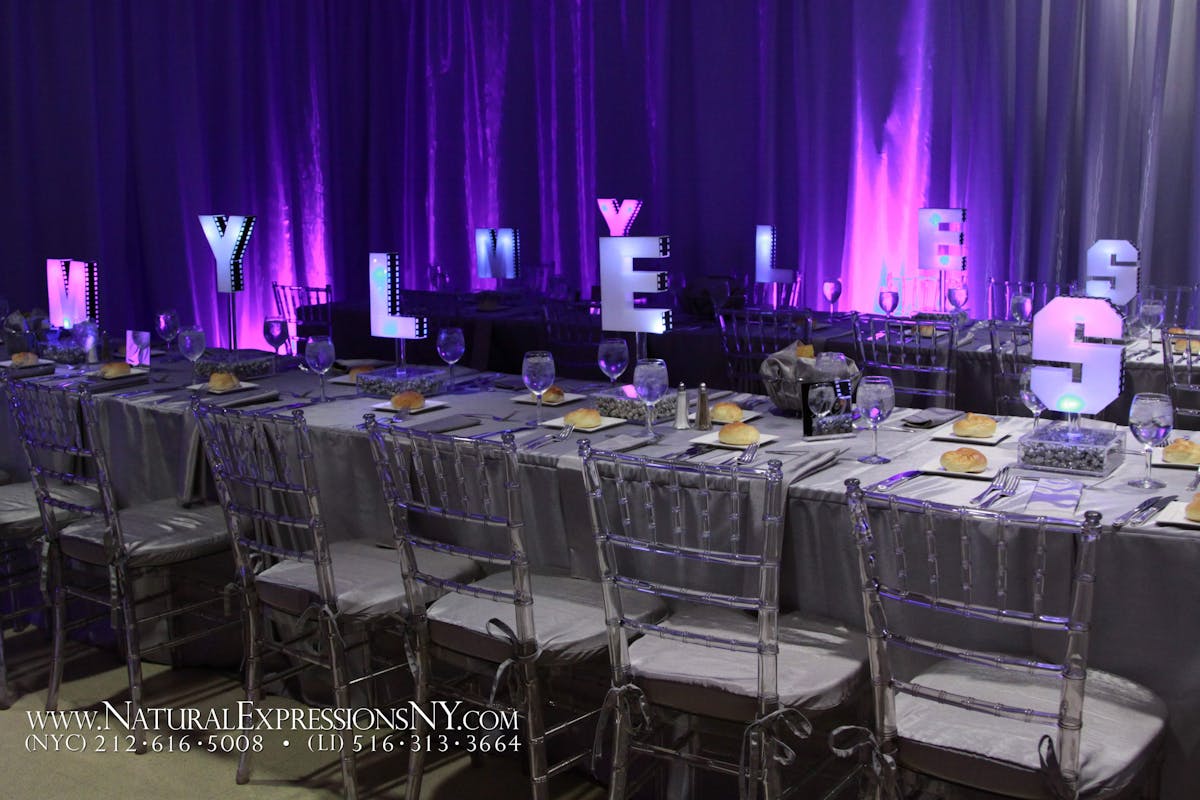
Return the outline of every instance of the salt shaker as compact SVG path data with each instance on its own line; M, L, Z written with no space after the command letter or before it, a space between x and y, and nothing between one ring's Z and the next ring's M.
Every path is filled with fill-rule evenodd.
M705 382L699 385L696 415L696 426L698 430L710 430L712 427L708 398L708 392Z
M685 384L681 381L677 390L674 428L678 430L685 430L690 428L688 417L687 391Z

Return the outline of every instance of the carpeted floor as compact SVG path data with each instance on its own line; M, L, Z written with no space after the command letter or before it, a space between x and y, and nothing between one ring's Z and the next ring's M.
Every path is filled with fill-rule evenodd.
M113 752L113 737L123 730L81 734L80 724L57 732L59 739L35 730L29 714L44 708L48 649L42 633L34 631L4 636L11 670L17 672L17 699L12 708L0 712L0 798L80 798L87 800L158 798L181 800L216 798L341 798L342 784L337 753L312 751L302 736L286 731L264 733L263 750L255 759L250 783L240 787L234 782L236 754L220 752L222 741L161 731L159 745L180 748L186 739L189 752ZM528 798L528 784L517 758L490 756L475 768L464 754L446 759L427 771L421 796L435 800L454 800L467 797ZM243 696L236 675L201 669L177 669L148 664L145 668L145 707L234 710ZM115 654L71 643L59 710L101 710L104 699L121 711L128 696L126 671ZM407 755L376 752L360 758L358 772L362 797L404 798ZM605 796L602 790L583 775L569 773L551 782L552 796L564 800L591 800ZM265 705L277 708L306 708L299 703L273 695ZM21 678L23 664L33 669Z

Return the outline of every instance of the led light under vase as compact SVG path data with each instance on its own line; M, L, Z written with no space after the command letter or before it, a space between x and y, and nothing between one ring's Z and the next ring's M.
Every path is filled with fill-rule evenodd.
M48 311L50 324L55 327L70 328L77 323L87 319L99 322L100 311L99 300L99 279L97 263L70 259L51 258L47 260Z
M475 232L476 264L476 276L483 279L515 279L519 277L521 256L519 230L512 228L477 228Z
M1096 241L1088 250L1086 258L1085 291L1087 296L1107 299L1117 306L1127 306L1139 292L1140 280L1140 255L1137 247L1127 240L1100 239Z
M1123 348L1123 317L1110 302L1102 298L1060 296L1052 300L1033 317L1031 388L1048 408L1069 413L1097 414L1119 397L1121 389Z
M401 267L399 253L378 252L369 254L370 303L371 331L372 336L395 339L422 339L428 336L428 318L402 315L400 307Z

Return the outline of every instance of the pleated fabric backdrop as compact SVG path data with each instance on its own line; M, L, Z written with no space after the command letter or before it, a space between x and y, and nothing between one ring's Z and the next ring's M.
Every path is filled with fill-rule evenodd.
M223 330L210 253L196 217L203 212L258 214L238 316L242 343L261 343L261 318L271 307L270 282L332 283L341 299L364 300L368 251L403 252L411 286L424 288L428 263L442 264L460 289L481 287L471 274L474 227L519 226L526 260L553 264L557 279L587 288L596 280L597 196L640 197L647 202L633 232L671 234L676 277L751 272L754 224L777 225L782 265L799 267L810 304L824 279L840 276L847 287L842 307L872 308L881 277L914 274L917 207L966 206L972 307L982 311L986 278L1074 279L1084 250L1095 238L1129 238L1139 244L1151 283L1170 284L1197 280L1197 27L1196 0L863 0L792 2L777 0L259 0L233 3L216 0L3 0L0 5L0 211L7 234L0 256L0 293L22 306L45 304L44 263L49 256L98 259L108 328L146 327L154 307L175 306L214 333Z

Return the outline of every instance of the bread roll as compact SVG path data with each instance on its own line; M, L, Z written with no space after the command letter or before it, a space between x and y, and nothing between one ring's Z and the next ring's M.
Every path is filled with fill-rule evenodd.
M1185 507L1185 515L1188 520L1196 522L1200 522L1200 494L1194 495L1192 501Z
M542 398L543 402L554 403L560 402L564 399L565 394L561 388L556 385L551 385L543 394Z
M207 386L208 390L213 391L227 391L236 388L240 382L238 378L232 373L223 371L216 371L211 374Z
M953 434L957 436L975 438L987 438L995 435L997 424L996 420L990 416L968 413L963 417L957 420L953 425Z
M414 410L422 408L425 404L425 399L423 395L415 391L404 391L392 396L390 403L393 409L400 410Z
M37 365L39 358L35 352L21 352L13 355L11 360L13 367L27 367Z
M918 326L918 335L924 337L933 337L936 332L935 326L930 324L923 324Z
M1175 440L1163 449L1163 461L1167 463L1200 464L1200 445L1187 439L1180 438Z
M351 368L348 373L349 376L354 378L356 383L360 374L372 372L375 367L359 365Z
M101 366L99 373L100 378L109 379L130 375L131 369L129 364L125 362L110 362Z
M731 402L722 402L714 404L710 411L711 420L715 422L729 423L742 421L743 416L743 412L740 406Z
M815 358L815 352L813 344L805 344L801 343L796 346L796 356L799 358Z
M754 426L740 422L733 422L722 427L718 435L719 441L725 444L744 446L757 442L760 437L759 431Z
M940 463L943 469L951 472L972 473L983 472L987 467L988 462L986 456L978 450L968 447L963 447L955 450L947 451L941 456Z
M598 427L602 422L601 416L597 409L590 408L580 408L566 414L564 418L565 423L575 426L576 428L589 429Z

